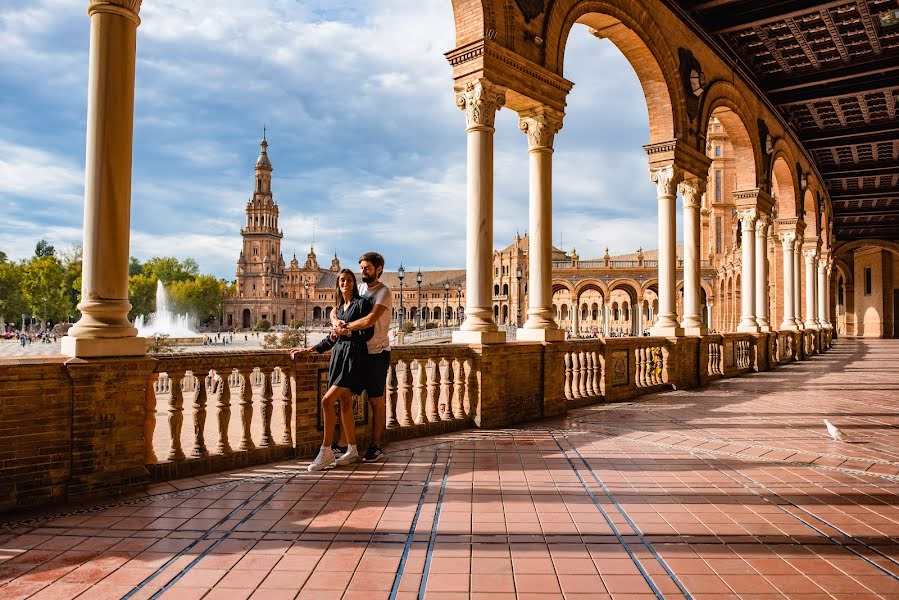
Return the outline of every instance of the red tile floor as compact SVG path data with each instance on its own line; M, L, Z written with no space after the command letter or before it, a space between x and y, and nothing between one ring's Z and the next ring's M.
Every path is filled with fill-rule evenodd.
M477 430L392 445L387 462L307 475L304 463L293 462L159 485L145 495L111 504L31 516L7 515L0 525L0 598L160 598L439 599L766 598L899 598L899 341L840 341L829 354L771 372L717 382L703 390L672 392L572 411L567 418L502 430ZM826 416L845 432L848 441L833 442L822 423Z

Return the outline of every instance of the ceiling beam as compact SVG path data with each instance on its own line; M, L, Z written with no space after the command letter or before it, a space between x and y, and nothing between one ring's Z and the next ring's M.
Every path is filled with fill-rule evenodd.
M880 92L899 88L899 68L892 67L880 69L851 78L833 82L823 80L797 89L769 94L772 101L779 106L785 106L797 104L804 104L813 101Z
M846 66L842 65L835 68L818 70L814 72L793 76L788 78L780 77L776 79L761 79L760 83L765 92L773 94L798 90L824 84L836 83L876 74L888 74L899 70L899 64L884 64L888 58L884 56L880 56L875 60L858 61Z
M707 15L703 15L701 19L709 28L711 32L717 35L734 32L783 20L790 17L798 17L834 7L853 4L853 0L833 0L823 3L819 0L781 0L777 2L753 2L743 10L736 9L725 6L716 11L709 10Z
M889 218L894 217L899 218L899 206L897 206L891 211L878 208L870 209L854 209L850 210L844 209L834 209L833 217L835 220L842 219L865 217L885 217Z
M877 163L868 163L848 168L842 165L825 166L821 168L821 172L826 178L831 179L893 175L899 174L899 161L894 160Z
M836 129L800 136L800 141L806 149L810 150L836 148L846 146L884 142L892 142L899 139L899 128L894 121L883 121L861 127Z
M894 199L899 200L899 188L892 188L888 190L874 192L842 191L830 190L830 196L832 200L856 200L879 199Z

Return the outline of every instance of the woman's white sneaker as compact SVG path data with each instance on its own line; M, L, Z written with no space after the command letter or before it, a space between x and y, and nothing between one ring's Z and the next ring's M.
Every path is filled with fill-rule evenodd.
M319 452L315 459L308 465L307 470L309 472L319 471L335 467L336 462L334 454L330 447L321 447Z
M349 445L347 451L342 455L336 459L336 466L342 466L355 463L359 461L359 455L357 450L354 445Z

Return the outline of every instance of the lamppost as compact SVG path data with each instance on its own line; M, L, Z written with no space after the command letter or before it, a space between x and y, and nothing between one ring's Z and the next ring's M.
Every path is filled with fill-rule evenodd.
M421 286L423 277L420 268L417 273L416 278L418 288L417 309L416 319L417 321L417 329L420 329L421 325Z
M456 314L457 325L461 325L462 320L461 307L461 295L462 287L460 282L457 282L456 286L457 296L457 316Z
M399 330L402 331L404 320L403 290L403 283L404 279L405 271L401 263L397 273L399 279L400 285L400 307L399 326Z
M519 265L516 270L517 286L517 308L516 327L521 327L521 283L523 275L522 270Z
M309 283L307 279L304 283L304 318L303 325L304 343L303 341L304 348L308 346L307 334L308 326L308 305Z
M448 300L450 287L450 283L446 280L444 283L444 308L443 312L444 328L448 325L447 313L448 307Z

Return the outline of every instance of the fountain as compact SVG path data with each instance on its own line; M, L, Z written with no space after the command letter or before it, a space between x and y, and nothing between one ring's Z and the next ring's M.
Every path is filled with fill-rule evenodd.
M146 316L142 315L137 316L134 323L140 337L150 338L159 335L166 335L172 339L196 338L201 336L191 328L190 319L187 314L176 314L169 310L167 296L162 281L158 281L156 292L156 312Z

